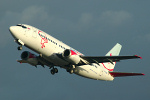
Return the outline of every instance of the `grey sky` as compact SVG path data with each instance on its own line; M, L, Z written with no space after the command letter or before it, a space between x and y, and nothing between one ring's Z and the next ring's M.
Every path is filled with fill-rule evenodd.
M33 0L29 1L21 0L0 0L0 47L1 51L0 56L0 100L19 100L17 99L26 100L40 100L59 99L64 100L68 99L75 100L79 99L96 100L100 99L109 100L119 100L117 99L126 100L139 100L144 99L146 100L150 98L150 76L149 72L150 68L149 55L150 47L150 17L149 8L150 1L148 0L140 1L142 0L82 0L78 1L74 0ZM134 55L136 54L142 56L143 59L129 60L118 62L115 68L115 71L128 72L141 72L147 75L140 77L131 77L117 78L112 82L103 81L99 81L83 78L73 74L71 75L63 69L59 68L59 73L53 76L49 72L48 68L43 68L39 66L37 69L27 64L20 64L15 61L19 59L22 51L17 51L17 45L8 30L11 25L15 25L21 23L32 25L46 32L69 45L88 56L102 56L106 54L116 43L120 43L123 47L120 55ZM30 50L24 47L23 50Z

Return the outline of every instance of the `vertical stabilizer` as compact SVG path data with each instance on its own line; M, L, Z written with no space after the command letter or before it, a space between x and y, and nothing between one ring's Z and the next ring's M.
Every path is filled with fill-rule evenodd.
M121 46L118 42L105 56L118 56L121 50L122 46L122 44Z
M122 46L118 43L104 56L119 56L119 54L121 50ZM107 62L109 63L102 63L103 67L109 71L113 71L113 70L115 66L116 62L110 63L112 62Z

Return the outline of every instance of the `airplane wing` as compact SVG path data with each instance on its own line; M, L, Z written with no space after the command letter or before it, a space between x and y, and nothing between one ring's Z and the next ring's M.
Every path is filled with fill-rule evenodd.
M140 73L131 73L119 72L108 72L114 77L118 77L131 76L144 75L146 74Z
M81 56L81 58L89 62L90 63L96 63L94 62L99 63L111 62L111 63L115 62L119 62L121 60L132 59L139 58L143 59L139 56L135 55L133 56L100 56L96 57L90 56Z

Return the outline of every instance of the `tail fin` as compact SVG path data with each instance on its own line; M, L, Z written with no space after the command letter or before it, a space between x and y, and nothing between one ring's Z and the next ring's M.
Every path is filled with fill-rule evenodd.
M118 43L104 56L118 56L121 50L122 46Z
M118 43L104 56L119 56L119 54L121 50L122 46ZM107 69L109 71L113 71L113 70L115 66L116 62L111 63L109 62L107 63L102 63L102 64L106 70Z

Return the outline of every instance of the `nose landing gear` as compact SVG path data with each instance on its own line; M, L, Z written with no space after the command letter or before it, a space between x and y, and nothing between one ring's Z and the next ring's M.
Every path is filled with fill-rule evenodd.
M15 39L17 40L13 40L21 46L17 46L19 47L16 49L21 50L22 50L22 46L25 44L19 39Z
M17 49L19 50L22 50L22 44L20 47L19 45Z

